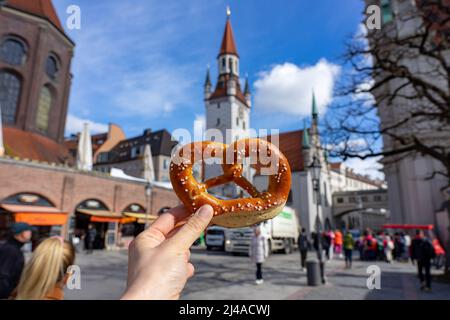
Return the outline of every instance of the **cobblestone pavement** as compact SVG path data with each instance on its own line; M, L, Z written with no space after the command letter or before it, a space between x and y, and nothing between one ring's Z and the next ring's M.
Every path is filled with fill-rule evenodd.
M234 256L219 252L208 252L202 249L193 249L192 254L192 260L196 268L196 275L188 282L181 299L215 299L228 300L251 299L361 299L450 299L450 284L434 282L432 293L426 293L419 290L419 285L415 272L415 267L408 263L397 263L389 264L382 262L363 262L356 260L351 270L346 270L342 259L335 259L326 263L326 270L328 283L323 286L309 288L306 284L306 273L299 270L299 255L297 251L290 255L277 254L271 255L264 265L263 270L265 283L257 286L254 282L254 267L246 256ZM66 290L66 299L118 299L125 288L127 264L127 251L105 252L98 251L92 255L78 254L76 263L81 267L81 290ZM381 289L368 290L366 283L368 275L366 271L369 264L377 264L381 270ZM434 276L438 275L439 271L433 271Z

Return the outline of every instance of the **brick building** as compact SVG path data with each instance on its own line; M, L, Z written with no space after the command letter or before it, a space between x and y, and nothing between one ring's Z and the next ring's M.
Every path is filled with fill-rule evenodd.
M153 219L162 208L175 206L180 203L168 184L154 185L151 195L146 195L144 182L115 178L105 173L74 170L73 166L76 154L77 136L64 141L64 134L72 75L70 69L75 45L66 34L50 0L9 0L0 2L0 104L3 132L4 155L0 154L0 241L7 236L10 224L15 221L28 222L38 228L32 235L35 240L59 233L66 237L83 234L89 224L93 224L97 231L96 248L113 247L120 243L121 234L132 236L142 230L145 222ZM92 136L94 162L102 154L107 154L122 141L126 141L125 135L119 126L111 124L107 133Z

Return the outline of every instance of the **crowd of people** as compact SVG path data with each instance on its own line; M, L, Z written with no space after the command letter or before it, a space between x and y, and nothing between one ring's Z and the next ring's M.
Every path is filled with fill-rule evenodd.
M359 252L359 259L365 261L384 261L391 264L393 261L404 262L410 262L417 265L417 270L421 285L421 289L427 291L431 291L431 266L436 259L444 257L445 252L436 239L432 240L426 237L422 230L416 230L414 238L402 232L397 232L392 235L387 232L381 232L375 233L368 229L359 236L354 238L353 233L347 230L344 233L339 230L328 230L321 233L320 237L314 231L309 239L304 228L298 238L298 244L301 262L301 270L305 270L307 255L309 250L316 250L319 261L323 264L322 259L326 261L332 260L335 255L345 260L345 267L349 269L352 268L353 256L354 251ZM323 282L325 282L323 272L323 265L321 265L321 270Z

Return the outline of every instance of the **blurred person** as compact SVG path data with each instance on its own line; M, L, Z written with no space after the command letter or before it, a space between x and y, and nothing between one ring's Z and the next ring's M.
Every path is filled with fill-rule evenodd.
M256 264L256 279L255 281L258 285L263 283L262 265L267 257L266 238L261 234L261 230L259 226L254 228L254 234L251 241L249 251L249 255L251 259L252 263Z
M352 256L355 242L354 241L352 234L348 231L347 231L344 238L343 243L344 250L345 256L345 260L346 268L350 269L352 266Z
M404 249L405 247L403 254L403 259L406 261L408 261L410 257L410 254L409 249L411 246L412 242L411 238L408 234L404 234Z
M28 223L12 223L11 230L12 236L8 239L6 243L0 246L0 299L7 299L18 284L24 267L24 255L21 249L24 244L30 242L32 235L32 228Z
M365 238L364 234L361 234L357 240L356 243L357 248L359 253L360 259L362 261L366 260L365 259L364 252L364 242Z
M92 254L93 252L94 247L94 243L96 239L97 235L97 231L93 224L92 223L88 225L88 229L85 235L85 247L87 254Z
M305 271L307 255L308 251L310 247L310 243L307 236L305 228L302 228L301 232L298 238L298 246L300 254L301 262L301 271Z
M394 249L394 243L391 238L388 234L386 234L384 242L384 252L385 260L387 263L391 263L393 259L393 255L392 253Z
M323 232L321 238L322 244L322 248L325 253L326 259L329 260L330 260L330 255L331 241L331 235L328 233L330 232Z
M334 247L334 249L335 253L340 257L338 258L342 258L342 252L343 240L343 236L341 231L337 229L335 232Z
M431 261L435 256L435 251L432 243L430 239L426 238L422 230L417 230L416 235L411 244L411 258L412 262L417 261L418 274L421 284L421 290L424 290L428 292L431 291Z
M213 208L208 205L204 205L193 216L182 206L171 209L159 216L152 225L137 236L131 243L129 249L127 289L122 296L122 300L159 300L178 299L188 279L194 275L194 267L190 262L190 248L209 224L213 216ZM187 222L181 226L182 221Z
M67 272L69 267L74 264L75 258L75 249L73 244L59 236L55 236L46 239L39 244L33 253L30 260L25 267L19 283L12 297L18 300L64 300L64 288L69 276Z

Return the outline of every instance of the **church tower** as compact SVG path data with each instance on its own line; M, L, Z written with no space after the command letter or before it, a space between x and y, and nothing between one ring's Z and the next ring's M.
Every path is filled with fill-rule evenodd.
M207 131L206 140L214 140L218 141L220 137L224 143L230 144L235 141L249 136L251 99L250 87L247 78L245 84L244 93L241 89L240 80L240 60L233 34L230 18L230 11L228 7L224 33L219 53L217 57L218 73L218 78L214 91L211 81L209 69L208 69L204 86L204 96L206 112L206 127ZM208 165L205 169L205 178L208 179L222 174L220 166L214 165ZM213 191L220 193L225 196L235 197L240 195L241 191L235 188L225 188ZM248 165L243 173L249 180L250 176L250 170ZM215 129L215 134L209 129Z

